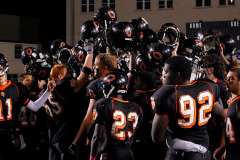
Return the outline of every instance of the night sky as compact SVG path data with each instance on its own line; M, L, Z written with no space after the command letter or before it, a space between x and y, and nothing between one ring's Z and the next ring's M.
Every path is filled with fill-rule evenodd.
M66 0L57 0L59 1L53 0L19 0L17 1L3 1L5 2L0 5L0 14L4 14L17 15L33 17L39 18L40 22L40 42L42 45L42 49L49 51L50 46L52 42L56 39L60 38L64 40L66 39Z

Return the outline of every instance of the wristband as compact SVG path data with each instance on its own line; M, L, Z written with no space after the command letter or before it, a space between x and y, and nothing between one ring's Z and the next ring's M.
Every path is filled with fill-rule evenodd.
M96 157L94 157L90 155L90 156L89 160L96 160Z
M83 66L82 71L83 72L87 74L87 75L91 74L91 69L88 67Z

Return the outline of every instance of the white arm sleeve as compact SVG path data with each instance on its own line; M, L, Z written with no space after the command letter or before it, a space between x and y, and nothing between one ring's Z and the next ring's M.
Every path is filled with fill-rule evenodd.
M34 102L30 100L26 107L31 110L35 112L37 112L43 105L50 96L52 94L50 93L46 91L45 91L42 96L35 101Z

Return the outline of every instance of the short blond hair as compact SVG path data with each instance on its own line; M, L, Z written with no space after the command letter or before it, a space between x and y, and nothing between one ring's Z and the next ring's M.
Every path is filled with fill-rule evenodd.
M101 53L97 55L96 58L99 59L100 63L101 66L104 67L106 66L110 72L111 71L114 69L114 59L112 55L110 54L105 53Z
M56 79L57 79L59 74L63 74L64 72L65 67L67 70L66 66L65 66L61 64L57 64L53 66L50 72L50 76L52 79L52 80L56 81Z

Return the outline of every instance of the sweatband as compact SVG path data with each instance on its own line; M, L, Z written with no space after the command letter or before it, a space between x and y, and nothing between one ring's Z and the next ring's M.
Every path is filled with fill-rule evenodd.
M83 72L87 74L87 75L91 74L91 69L88 67L83 66L82 71Z
M36 112L42 107L49 97L50 97L51 93L47 92L47 89L40 98L39 98L35 101L34 102L30 100L26 107L31 110L35 112Z
M89 160L96 160L96 157L90 156Z

